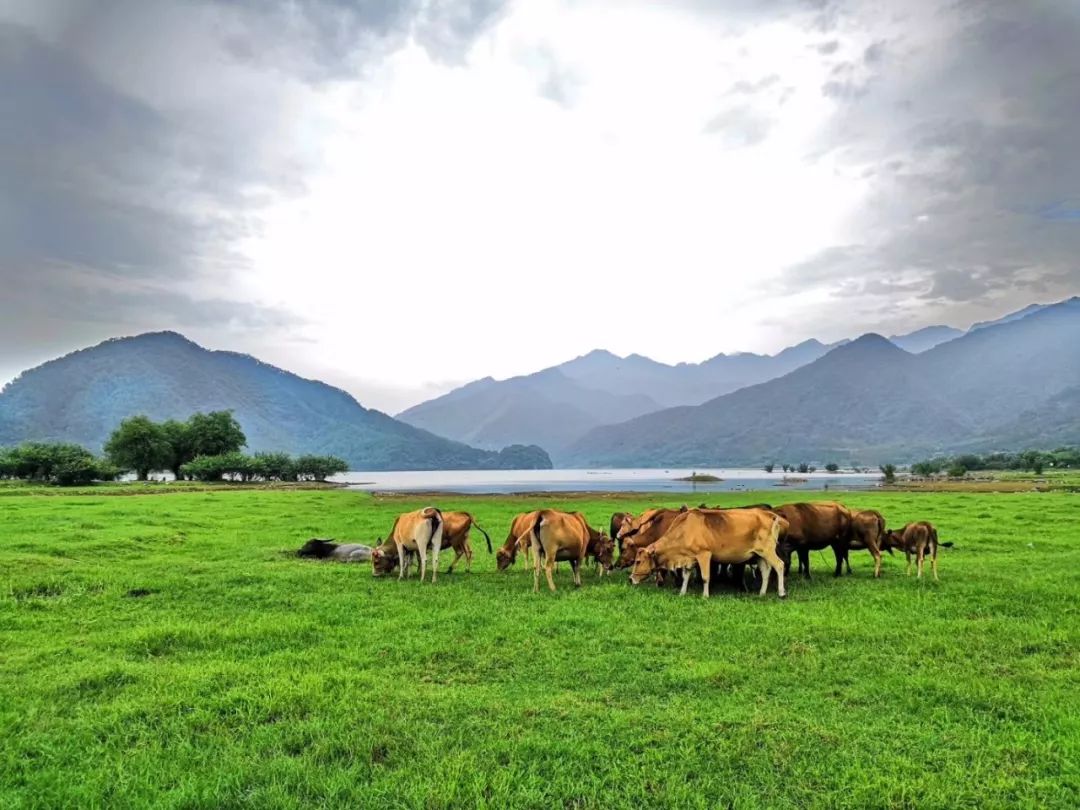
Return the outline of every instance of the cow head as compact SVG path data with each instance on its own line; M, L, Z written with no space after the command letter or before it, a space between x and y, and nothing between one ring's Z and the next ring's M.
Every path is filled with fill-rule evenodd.
M509 547L501 547L496 551L497 571L504 571L515 562L516 554L516 544Z
M891 554L893 548L904 549L903 535L903 531L887 530L882 535L880 539L881 550L888 550Z
M656 568L655 551L650 547L646 547L638 550L630 576L630 581L635 585L639 584L651 574Z
M614 542L612 539L601 533L599 538L596 542L596 560L605 571L609 571L613 568Z
M373 549L371 559L373 575L377 577L388 574L396 567L399 561L397 554L393 554L384 552L381 547L377 547ZM378 544L381 546L381 537Z

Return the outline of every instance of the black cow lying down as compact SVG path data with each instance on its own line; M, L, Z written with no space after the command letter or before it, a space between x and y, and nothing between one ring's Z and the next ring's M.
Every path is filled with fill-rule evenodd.
M328 559L343 562L367 562L371 560L372 548L366 545L355 543L340 544L327 539L311 538L297 552L298 556L307 558Z

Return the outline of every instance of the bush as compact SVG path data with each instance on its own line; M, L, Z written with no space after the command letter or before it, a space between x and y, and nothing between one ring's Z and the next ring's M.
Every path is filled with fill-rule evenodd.
M949 467L947 471L948 478L963 478L968 471L966 466L958 461L954 461Z
M825 466L825 470L831 473L835 473L839 471L839 466L835 463L827 463Z
M883 476L884 483L891 484L895 482L896 474L896 469L895 464L889 463L879 466Z
M13 478L67 486L114 480L120 474L117 469L101 461L83 447L72 444L27 443L18 447L0 451L0 478Z
M804 474L809 472L809 468L808 464L804 463L800 463L798 466L798 472Z
M253 475L258 478L268 481L296 481L296 474L293 461L289 455L284 453L257 453L251 458Z
M764 466L764 471L767 473L772 473L774 469L774 465L773 463L769 463L765 465Z

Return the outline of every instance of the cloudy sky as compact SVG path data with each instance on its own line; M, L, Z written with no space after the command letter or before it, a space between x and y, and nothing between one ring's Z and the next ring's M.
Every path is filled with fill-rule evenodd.
M1080 288L1080 5L1066 0L904 0L903 4L841 0L328 0L185 2L178 0L0 0L0 381L56 355L118 335L173 328L210 348L235 349L345 387L367 404L393 412L469 379L529 372L599 347L674 362L740 350L773 351L812 336L831 341L873 330L888 334L942 322L964 326L1029 304L1065 298Z

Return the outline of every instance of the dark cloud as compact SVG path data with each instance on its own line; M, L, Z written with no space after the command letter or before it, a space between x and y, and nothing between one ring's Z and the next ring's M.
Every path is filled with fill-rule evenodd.
M908 307L928 307L929 317L946 305L957 320L974 319L998 302L1027 300L1032 294L1066 297L1080 287L1080 232L1076 189L1080 188L1080 161L1075 160L1075 122L1080 114L1080 15L1065 4L1042 2L1026 4L992 2L917 4L928 13L889 20L887 25L861 24L857 10L847 9L846 29L861 30L867 42L860 65L836 64L825 94L842 102L813 159L828 158L867 179L869 194L852 228L856 243L829 249L784 273L780 289L789 292L818 288L844 295L890 296Z

